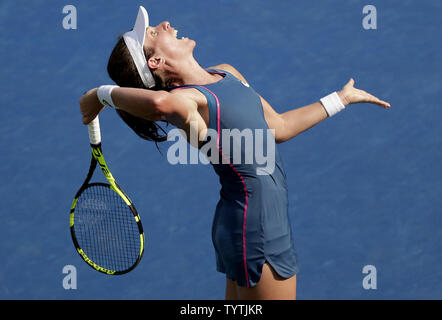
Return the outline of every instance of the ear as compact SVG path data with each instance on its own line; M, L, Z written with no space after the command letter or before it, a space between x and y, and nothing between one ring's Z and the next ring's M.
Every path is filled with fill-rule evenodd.
M157 56L153 56L149 58L147 62L148 67L152 69L157 69L161 67L165 64L165 60L163 57Z

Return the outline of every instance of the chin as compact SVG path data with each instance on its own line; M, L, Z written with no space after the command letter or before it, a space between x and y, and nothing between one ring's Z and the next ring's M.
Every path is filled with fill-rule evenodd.
M193 40L188 38L187 40L186 38L186 46L192 50L193 52L193 48L194 49L196 45L196 41Z

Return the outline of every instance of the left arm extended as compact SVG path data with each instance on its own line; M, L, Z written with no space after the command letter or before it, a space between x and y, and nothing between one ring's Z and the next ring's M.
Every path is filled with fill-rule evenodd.
M281 143L286 141L309 129L327 118L328 114L320 101L299 108L293 109L283 113L277 113L265 99L260 96L263 108L265 119L269 128L275 130L275 139L276 143ZM346 106L350 104L365 102L376 104L385 108L390 108L390 104L377 98L374 96L362 90L354 88L354 80L350 79L348 83L341 90L337 92L343 104ZM233 67L227 64L221 64L212 68L224 69L243 81L247 83L244 77Z
M319 101L312 104L291 110L280 114L276 112L266 100L260 96L266 121L270 129L275 129L275 139L276 143L281 143L291 139L301 133L309 129L324 120L328 117L327 113L322 105Z

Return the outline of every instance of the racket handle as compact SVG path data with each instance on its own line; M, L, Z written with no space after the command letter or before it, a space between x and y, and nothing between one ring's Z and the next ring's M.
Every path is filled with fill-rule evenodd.
M97 145L101 143L101 135L100 128L99 117L97 116L93 121L88 124L88 129L89 137L91 145Z

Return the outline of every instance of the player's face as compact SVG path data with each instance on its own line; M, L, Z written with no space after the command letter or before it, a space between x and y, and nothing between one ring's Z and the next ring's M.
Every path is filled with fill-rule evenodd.
M167 60L169 58L177 60L190 54L192 54L194 48L196 44L194 40L184 37L180 39L177 38L178 30L172 27L168 21L165 21L156 26L151 26L147 28L145 41L144 45L154 49L155 54L163 57Z

